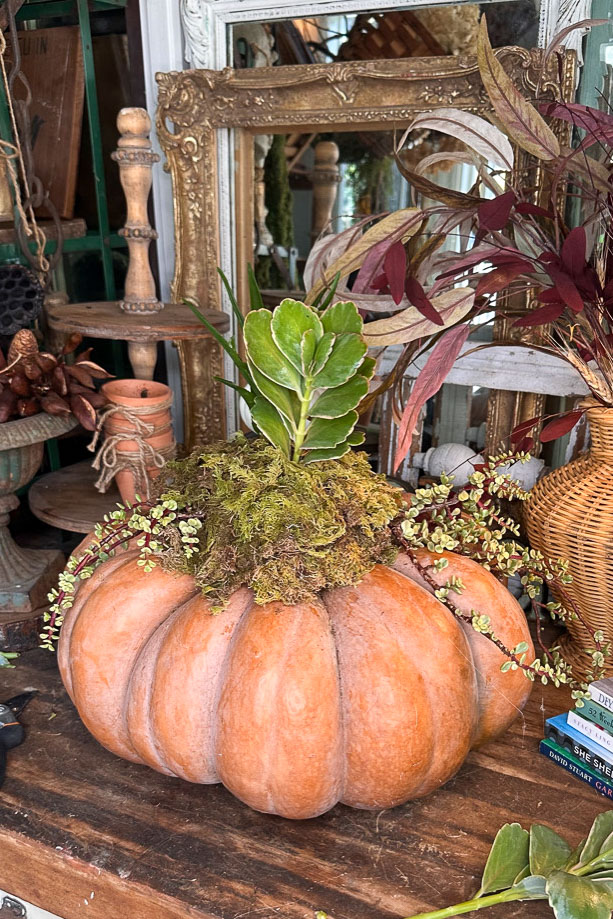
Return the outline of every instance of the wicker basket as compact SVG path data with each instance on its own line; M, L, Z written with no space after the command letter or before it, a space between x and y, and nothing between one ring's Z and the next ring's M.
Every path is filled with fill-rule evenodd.
M613 639L613 408L605 408L589 400L587 416L590 424L592 444L590 451L567 465L552 472L535 485L525 508L526 527L532 545L551 558L560 557L568 560L573 582L567 589L590 628L603 630L606 639ZM577 621L568 624L568 631L560 643L563 656L572 666L576 677L585 678L592 660L582 649L594 647L589 632ZM608 666L607 675L613 675L613 663Z

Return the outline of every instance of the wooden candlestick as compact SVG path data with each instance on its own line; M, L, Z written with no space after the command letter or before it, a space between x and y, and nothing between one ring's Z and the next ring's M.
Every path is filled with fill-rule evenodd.
M118 232L126 238L129 251L129 268L126 276L124 298L119 304L121 309L128 312L143 313L159 312L165 305L157 299L155 285L149 261L149 246L152 239L157 239L157 233L150 225L148 215L148 201L152 185L152 165L159 161L159 156L153 151L150 139L151 121L146 111L141 108L124 108L118 113L117 124L120 135L117 149L111 156L119 165L120 179L127 203L127 214L125 227Z
M315 161L311 176L313 187L313 202L311 236L313 242L318 238L320 234L330 223L338 191L338 186L341 180L340 170L338 164L340 153L338 145L332 141L321 141L314 147Z

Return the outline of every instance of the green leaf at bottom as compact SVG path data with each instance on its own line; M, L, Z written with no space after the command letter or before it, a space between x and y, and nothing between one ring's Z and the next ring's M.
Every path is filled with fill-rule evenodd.
M505 825L498 831L488 857L483 875L479 896L513 886L514 881L529 862L529 833L517 823Z
M303 445L303 449L328 449L345 441L353 429L358 419L358 413L353 410L338 418L317 418L310 424Z
M556 919L609 919L613 908L613 885L606 881L596 882L561 871L557 871L552 873L547 882L547 891L550 905L554 912Z
M562 869L566 864L571 852L571 847L562 837L546 826L535 824L531 826L529 852L531 874L547 877L555 870Z
M584 865L591 861L598 856L604 843L613 831L613 810L609 810L598 815L595 819L589 833L581 855L581 865Z
M337 459L346 454L352 446L357 446L364 442L365 436L362 432L353 432L346 440L332 448L311 450L306 453L303 460L305 464L311 462Z
M513 885L512 890L521 893L521 899L547 899L546 886L546 879L538 875L529 875L519 882Z
M282 450L285 456L289 456L290 448L289 434L282 419L280 414L272 404L259 395L255 400L254 405L251 411L252 419L261 433L275 446Z

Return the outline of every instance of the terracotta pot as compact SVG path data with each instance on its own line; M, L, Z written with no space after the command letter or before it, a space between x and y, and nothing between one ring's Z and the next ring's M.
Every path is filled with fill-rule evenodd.
M567 559L573 582L566 589L590 627L604 632L606 641L613 637L613 555L611 551L613 528L613 408L602 407L590 399L585 403L591 434L591 447L589 451L570 463L551 472L536 483L524 508L524 519L531 544L549 558ZM591 666L591 658L583 649L593 647L593 641L588 630L579 621L568 622L568 633L560 642L564 658L571 663L576 676L585 677ZM613 663L608 665L608 675L613 674Z
M127 414L117 412L109 415L104 422L105 440L126 433L126 439L116 439L115 447L120 464L136 457L143 442L151 447L154 451L169 455L174 444L170 409L172 394L168 386L153 381L134 379L108 381L100 390L112 406L125 407ZM137 493L144 498L147 490L147 482L143 482L136 461L116 471L115 480L124 503L133 503ZM161 468L151 461L151 451L145 451L146 478L149 482L158 476ZM139 434L138 421L153 427L153 431L136 439L130 438L130 434Z

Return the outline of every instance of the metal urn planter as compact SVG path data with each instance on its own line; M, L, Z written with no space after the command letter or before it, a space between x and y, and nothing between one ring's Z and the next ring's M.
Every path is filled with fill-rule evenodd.
M55 416L42 413L33 416L4 423L0 427L0 650L20 650L36 644L38 628L36 612L45 604L47 594L64 564L64 556L60 551L27 549L18 546L14 541L8 528L10 512L18 507L19 501L15 493L32 479L41 464L45 441L71 430L78 424L74 416ZM13 623L19 623L25 619L32 619L31 635L21 627L12 629Z

